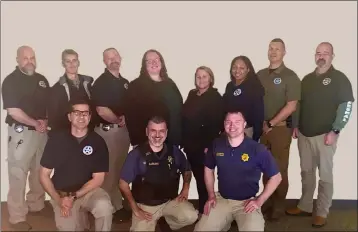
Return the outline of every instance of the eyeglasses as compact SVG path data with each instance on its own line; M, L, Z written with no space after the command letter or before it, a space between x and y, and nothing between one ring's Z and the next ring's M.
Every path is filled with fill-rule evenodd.
M85 117L90 115L90 111L85 111L75 110L71 112L77 117L81 116Z
M146 60L146 63L150 65L154 63L156 64L160 63L160 59L158 58L150 60Z

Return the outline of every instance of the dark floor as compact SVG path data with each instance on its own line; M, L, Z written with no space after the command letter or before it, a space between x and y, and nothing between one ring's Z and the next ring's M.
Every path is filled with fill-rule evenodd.
M267 223L266 231L271 231L357 231L357 210L332 210L328 219L328 223L324 228L316 229L311 227L311 218L309 217L304 218L298 217L289 217L287 216L277 223ZM41 213L33 215L30 214L28 217L28 221L33 227L32 231L52 231L56 230L53 214L52 208L48 202L47 202L45 209ZM6 203L1 203L1 231L8 231L12 229L9 227L8 218L8 214L7 210ZM112 231L129 231L130 221L126 222L121 222L116 218L114 218L112 229ZM187 232L193 231L193 225L184 228L179 231ZM230 231L237 231L237 227L232 227Z

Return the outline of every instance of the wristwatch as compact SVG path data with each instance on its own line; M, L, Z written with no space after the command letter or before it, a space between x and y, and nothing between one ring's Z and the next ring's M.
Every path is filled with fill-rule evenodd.
M340 132L340 130L334 129L332 129L333 132L338 135Z
M271 128L274 126L269 122L267 122L268 127Z
M71 192L70 195L70 197L73 197L73 200L77 200L77 197L76 192Z

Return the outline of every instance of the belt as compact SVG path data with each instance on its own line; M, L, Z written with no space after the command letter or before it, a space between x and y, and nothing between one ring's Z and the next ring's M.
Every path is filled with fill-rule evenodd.
M280 126L286 126L287 124L287 122L286 121L282 121L278 123L273 127ZM267 120L266 122L268 122Z
M112 128L119 128L121 127L117 124L108 124L100 123L99 126L101 128L103 129L101 130L108 131Z
M24 131L25 129L30 130L35 130L35 128L33 127L31 127L19 124L13 123L10 125L8 125L14 128L15 132L20 133Z
M75 197L76 195L76 193L74 192L66 192L58 190L57 191L57 192L60 196L61 198L66 197L73 197L71 196Z

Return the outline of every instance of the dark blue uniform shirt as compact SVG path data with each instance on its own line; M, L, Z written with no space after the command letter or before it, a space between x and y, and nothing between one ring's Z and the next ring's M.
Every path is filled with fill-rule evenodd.
M273 157L266 147L247 137L243 141L238 147L232 147L226 137L222 137L214 140L212 148L207 153L205 161L205 166L213 170L217 165L218 184L219 192L223 198L235 200L245 200L255 196L259 190L259 182L261 177L261 173L263 173L270 178L271 177L279 173L278 168Z
M139 148L140 147L137 147L131 151L128 155L123 166L121 171L120 178L127 182L128 183L132 183L138 175L142 175L145 173L147 166L145 160L141 154ZM185 156L180 149L175 146L173 148L173 154L172 154L175 160L175 162L174 162L177 166L181 173L183 173L186 171L191 171L190 165L189 164Z
M263 87L257 77L247 77L240 85L236 85L234 81L229 82L226 87L223 97L226 111L234 110L238 110L243 114L245 118L247 123L247 127L253 127L253 140L258 141L262 133L262 129L264 118L264 103L263 99L265 92Z

